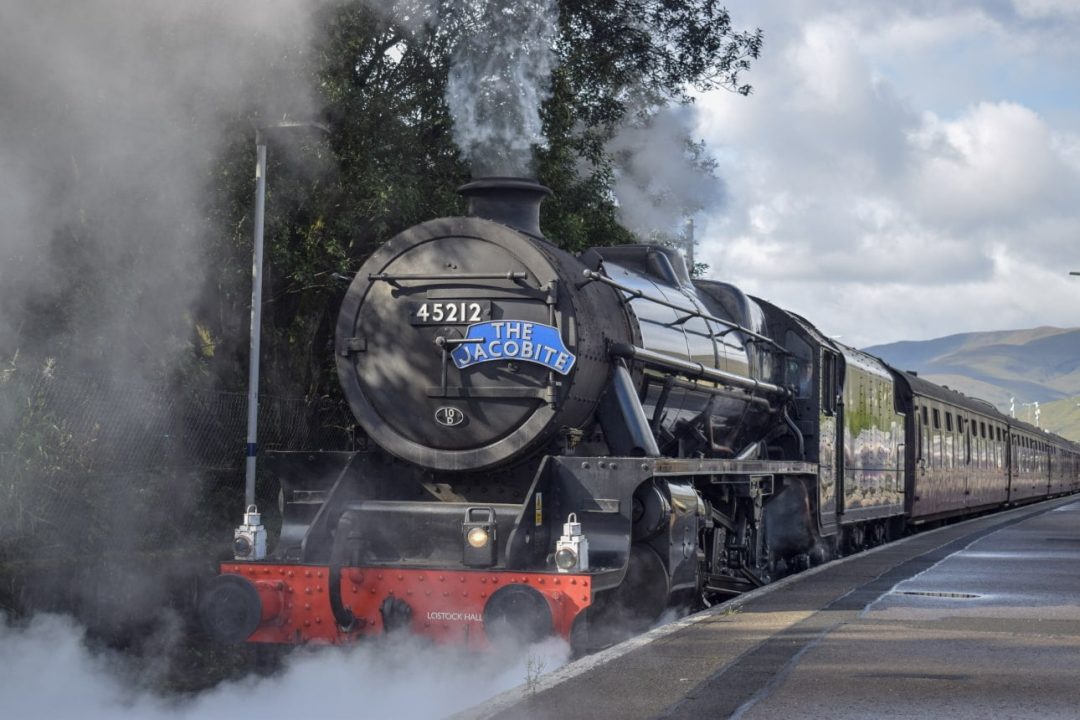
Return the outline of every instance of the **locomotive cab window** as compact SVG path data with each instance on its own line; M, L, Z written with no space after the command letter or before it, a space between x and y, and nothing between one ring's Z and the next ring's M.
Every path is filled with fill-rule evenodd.
M790 354L786 354L785 371L785 382L789 387L793 387L797 398L802 399L810 398L813 373L812 352L810 346L800 337L790 330L786 332L785 345Z

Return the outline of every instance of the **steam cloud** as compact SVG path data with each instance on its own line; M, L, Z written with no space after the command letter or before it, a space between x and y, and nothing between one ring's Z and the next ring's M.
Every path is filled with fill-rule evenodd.
M639 120L623 126L607 146L615 161L615 194L619 202L618 217L623 226L643 238L679 235L687 219L700 210L717 208L724 201L724 182L712 173L708 163L702 164L692 156L690 144L697 113L693 106L677 105L659 111L644 120Z
M454 119L454 138L462 153L471 161L474 176L532 176L532 146L545 143L539 109L550 94L550 80L555 61L554 45L558 29L558 10L556 0L458 0L454 12L459 13L463 28L452 55L446 98Z
M129 510L150 481L126 480L102 472L78 453L102 438L129 438L133 451L151 442L146 429L154 410L168 412L168 401L148 397L146 381L164 378L190 353L191 311L204 289L207 248L235 231L217 226L211 211L214 173L219 170L226 132L243 121L310 113L315 108L306 56L315 28L315 12L329 2L295 3L284 0L79 0L11 0L0 4L0 408L0 460L4 460L32 403L11 378L13 364L32 373L44 364L47 378L65 379L64 408L108 398L99 410L101 433L78 436L79 448L61 448L62 428L39 440L48 456L66 459L79 470L53 485L24 471L15 486L5 472L10 502L0 519L0 544L19 539L24 531L11 519L34 511L68 536L124 550L153 535L152 527L183 514L197 485L185 479L172 484L169 504L136 516ZM157 607L160 583L128 577L114 609L109 596L88 598L96 610L130 621L139 609ZM95 395L70 392L91 383L105 390ZM43 460L32 467L46 473L50 468ZM37 425L60 422L34 416Z
M447 716L566 663L569 648L559 639L520 649L509 661L503 656L466 656L459 650L423 647L411 642L390 646L370 645L347 649L326 648L295 654L282 675L227 683L191 699L164 698L136 688L130 679L131 670L121 656L91 653L84 645L79 628L67 618L41 614L25 628L6 627L0 615L0 691L6 716L14 718L82 718L89 720L184 720L200 718L253 717L268 720L304 717L365 719L370 718L428 719Z
M146 357L169 358L186 334L184 313L202 291L202 251L208 233L206 189L228 119L248 114L267 117L309 112L314 104L303 72L314 3L255 0L187 0L183 2L120 0L12 0L0 4L0 213L0 346L5 361L17 350L31 354L67 352L74 361L112 366L118 377L147 376Z

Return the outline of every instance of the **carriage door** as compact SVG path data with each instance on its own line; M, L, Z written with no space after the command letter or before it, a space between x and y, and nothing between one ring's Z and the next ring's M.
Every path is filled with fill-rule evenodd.
M820 475L824 476L826 462L830 465L831 474L834 479L834 493L827 507L824 497L821 508L823 520L827 515L833 523L842 511L845 490L843 486L845 474L844 461L844 429L843 406L841 399L842 387L842 358L830 349L821 347L820 377L821 405L821 449L820 456L821 470Z

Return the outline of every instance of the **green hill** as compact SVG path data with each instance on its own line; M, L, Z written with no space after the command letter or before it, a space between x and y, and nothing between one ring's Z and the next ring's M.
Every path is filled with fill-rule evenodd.
M992 402L1007 414L1012 401L1017 418L1034 422L1034 403L1039 403L1040 426L1080 442L1080 335L1080 328L1039 327L1034 329L960 334L924 341L906 341L864 348L867 352L882 358L897 368L915 371L928 380Z
M1050 431L1071 439L1080 441L1080 395L1057 401L1040 406L1040 426Z

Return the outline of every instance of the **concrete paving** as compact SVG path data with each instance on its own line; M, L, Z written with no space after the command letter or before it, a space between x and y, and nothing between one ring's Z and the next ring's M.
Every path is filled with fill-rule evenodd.
M989 516L929 532L803 573L577 662L460 716L473 718L605 718L743 718L747 720L806 718L1080 718L1080 500L1064 498Z

